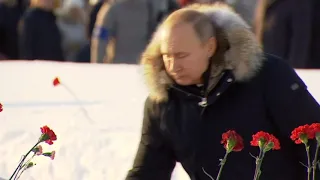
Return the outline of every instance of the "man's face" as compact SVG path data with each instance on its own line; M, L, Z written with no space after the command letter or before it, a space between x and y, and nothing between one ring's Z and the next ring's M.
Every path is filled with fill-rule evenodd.
M210 58L214 52L215 48L215 40L216 39L212 38L206 43L201 42L196 33L191 25L187 23L183 23L178 25L171 28L166 28L162 30L161 39L161 50L162 56L166 70L169 75L177 84L182 85L190 85L202 83L202 77L203 73L207 70Z

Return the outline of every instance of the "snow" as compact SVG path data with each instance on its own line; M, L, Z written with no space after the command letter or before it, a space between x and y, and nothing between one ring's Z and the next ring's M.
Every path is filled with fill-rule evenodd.
M0 101L3 105L4 111L0 113L0 155L0 177L9 178L23 154L34 145L40 134L40 126L47 125L56 132L58 139L52 146L42 144L46 151L56 150L56 157L53 161L43 156L35 158L36 166L26 171L21 179L28 180L37 180L41 179L52 180L87 180L92 179L123 180L131 165L136 152L140 134L143 106L147 93L142 77L143 73L139 66L129 65L108 65L86 64L60 63L35 61L31 62L23 61L2 61L0 65ZM317 86L320 78L320 71L312 70L306 71L302 70L298 72L309 87L310 92L320 101L320 86ZM178 163L171 179L176 180L185 180L189 179ZM58 75L63 85L53 88L52 81Z

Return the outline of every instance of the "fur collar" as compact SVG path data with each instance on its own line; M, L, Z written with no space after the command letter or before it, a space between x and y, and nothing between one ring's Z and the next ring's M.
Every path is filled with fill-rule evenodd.
M220 3L216 3L211 5L201 5L197 4L186 7L186 8L196 10L206 14L211 18L217 30L217 39L220 52L216 52L214 56L221 61L217 61L217 63L212 63L210 77L213 78L217 76L217 72L221 72L224 68L232 71L236 81L241 82L250 80L255 75L262 65L264 59L262 51L255 37L250 28L242 18L231 9L228 5ZM161 57L153 57L147 51L154 48L155 44L150 43L142 56L141 63L143 65L144 69L146 83L150 93L149 97L154 101L161 102L168 100L168 87L172 84L172 80L168 76L165 71Z

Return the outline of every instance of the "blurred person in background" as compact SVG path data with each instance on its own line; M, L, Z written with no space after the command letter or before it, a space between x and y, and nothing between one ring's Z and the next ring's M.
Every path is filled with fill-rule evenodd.
M25 8L23 3L22 1L12 0L0 0L0 54L2 54L2 58L0 59L19 59L18 40L18 23L23 13Z
M184 6L189 5L194 3L201 4L211 4L219 1L221 2L225 2L225 0L177 0L181 6Z
M76 53L87 43L86 30L86 21L87 23L86 13L83 9L81 4L71 3L69 4L65 4L58 16L58 21L57 23L62 35L62 47L64 52L64 56L66 61L76 61Z
M183 7L191 4L196 2L196 0L177 0L177 1L181 7Z
M91 51L91 42L92 34L96 21L97 15L99 11L104 3L107 3L111 0L101 0L92 6L92 7L89 14L89 21L87 24L87 28L86 32L87 32L86 36L87 40L86 44L76 53L75 57L75 61L77 62L86 63L90 63L91 54L90 49Z
M254 17L255 9L257 1L258 0L226 0L227 3L232 6L237 13L248 23L248 25L252 26L254 21Z
M254 23L253 22L254 10L256 6L256 1L258 0L178 0L178 2L182 5L180 6L185 6L193 3L210 4L217 2L221 2L226 3L234 9L250 26Z
M108 62L116 63L137 64L139 56L147 44L151 35L159 22L169 13L178 8L178 6L174 0L158 1L160 0L124 0L115 2L111 5L107 5L102 7L98 14L92 38L91 53L91 62L99 63Z
M230 6L233 7L236 12L239 13L242 18L250 25L252 25L253 22L254 10L256 3L257 0L177 0L181 6L186 6L195 3L207 4L211 4L217 2L222 2L226 3Z
M166 17L174 11L182 7L181 6L177 1L178 0L148 0L152 2L152 6L150 8L153 14L155 14L156 18L156 22L155 24L156 26L162 22ZM155 28L154 29L155 31Z
M320 68L320 10L319 12L320 4L319 0L263 0L258 0L255 18L255 32L264 49L264 51L281 57L287 60L289 64L296 68L303 68L307 69L312 68Z
M90 11L89 16L89 21L87 29L87 36L91 41L91 38L94 27L98 13L102 6L105 2L108 3L113 2L110 0L101 0L99 1L95 4L93 6Z
M64 61L64 57L62 47L62 37L59 29L56 23L56 16L53 11L61 5L60 0L31 0L30 7L24 14L19 25L19 31L20 37L19 41L20 57L22 59L33 60L37 59L41 60L45 60Z

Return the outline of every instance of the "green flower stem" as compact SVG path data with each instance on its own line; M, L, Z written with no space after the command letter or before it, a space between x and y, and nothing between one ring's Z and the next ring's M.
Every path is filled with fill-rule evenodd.
M24 155L23 159L22 159L17 167L9 179L9 180L13 180L12 179L15 175L16 174L21 170L21 166L27 157L32 151L37 145L38 147L38 144L42 141L38 141L26 154L27 155Z
M308 162L307 167L307 179L310 180L311 172L311 166L310 151L310 147L306 144L308 143L304 143L305 145L306 150L307 154L307 162L308 160L307 164Z
M313 173L312 177L314 177L311 179L316 180L316 172L318 160L318 156L320 147L319 141L317 144L317 148L315 153L315 157L314 157L312 169L313 169Z
M34 154L27 162L22 165L20 169L22 169L22 170L19 175L19 171L18 170L16 177L18 177L14 179L20 179L20 178L23 173L28 167L28 165L35 156L37 154Z
M223 159L222 159L220 163L220 167L216 180L219 180L221 176L223 168L227 160L227 158L229 153L227 150Z
M261 167L263 159L265 155L265 152L264 151L260 149L260 151L259 155L256 159L256 167L254 176L254 180L259 180L261 173Z
M29 160L25 162L21 167L21 169L25 167L27 167L27 166L35 156L37 154L33 154L35 155L32 155L32 157L28 159Z
M23 168L21 172L17 177L17 180L20 179L21 176L26 169L27 168Z

